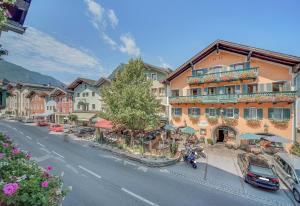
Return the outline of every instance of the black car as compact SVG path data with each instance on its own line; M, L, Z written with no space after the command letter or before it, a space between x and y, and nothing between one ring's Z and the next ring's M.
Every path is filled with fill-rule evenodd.
M274 172L267 159L264 157L260 155L256 155L249 153L241 153L243 154L238 154L238 164L244 177L245 182L257 186L272 190L278 190L279 188L279 179L275 172Z
M78 128L77 131L77 133L75 135L78 137L82 137L86 136L93 135L95 131L95 128L83 127L82 128Z

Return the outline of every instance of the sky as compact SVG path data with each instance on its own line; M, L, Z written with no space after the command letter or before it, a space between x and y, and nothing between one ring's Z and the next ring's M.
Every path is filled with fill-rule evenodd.
M28 69L52 76L63 82L68 84L78 77L90 78L95 80L107 76L121 63L126 62L130 59L140 57L146 62L157 66L168 67L174 70L198 52L217 39L221 39L260 48L271 50L296 56L300 56L300 0L221 0L217 1L201 0L95 0L32 0L31 6L24 25L28 27L25 34L21 35L10 32L4 32L0 38L0 43L10 53L5 59Z

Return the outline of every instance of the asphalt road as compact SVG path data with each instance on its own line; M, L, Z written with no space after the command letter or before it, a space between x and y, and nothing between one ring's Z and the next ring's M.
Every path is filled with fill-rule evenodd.
M115 206L119 205L126 206L138 205L153 206L184 206L190 206L194 205L201 206L225 206L230 205L247 206L260 205L258 202L217 190L165 173L163 168L161 169L148 168L133 162L120 159L107 152L94 149L74 141L65 142L61 135L48 134L47 128L27 125L17 122L9 122L4 120L0 120L0 132L4 132L10 135L21 149L29 151L33 154L33 158L42 166L53 165L55 174L63 176L64 181L64 185L72 187L72 191L68 194L63 203L63 206Z

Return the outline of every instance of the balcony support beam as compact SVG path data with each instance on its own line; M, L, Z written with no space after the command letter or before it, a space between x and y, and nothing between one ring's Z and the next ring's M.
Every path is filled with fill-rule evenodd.
M247 57L247 62L250 62L252 54L253 51L250 51Z

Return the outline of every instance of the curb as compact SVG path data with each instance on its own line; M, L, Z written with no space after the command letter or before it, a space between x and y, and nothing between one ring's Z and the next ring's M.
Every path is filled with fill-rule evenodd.
M91 147L99 149L106 151L108 151L117 156L138 162L149 167L163 167L173 165L180 161L181 157L180 155L175 158L167 160L151 160L147 158L138 156L133 154L130 154L126 152L113 148L102 145L98 143L89 143L88 145Z

